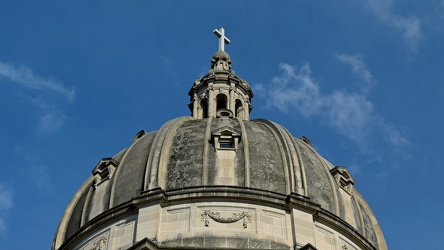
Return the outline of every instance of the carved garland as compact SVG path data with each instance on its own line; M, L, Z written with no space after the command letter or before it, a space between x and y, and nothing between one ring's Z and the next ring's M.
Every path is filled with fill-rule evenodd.
M243 228L247 228L248 224L251 223L251 213L249 212L233 213L233 216L224 218L225 217L221 217L219 212L212 212L209 210L205 210L201 215L201 221L203 221L205 226L208 227L209 225L209 221L208 217L219 223L233 223L243 219Z

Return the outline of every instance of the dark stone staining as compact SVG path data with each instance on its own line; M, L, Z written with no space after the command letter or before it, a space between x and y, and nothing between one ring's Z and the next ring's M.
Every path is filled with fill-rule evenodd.
M338 200L339 214L340 215L338 215L341 219L346 220L346 213L347 207L346 209L344 199L343 197L337 182L336 181L333 183L337 186L336 187L333 191L337 193Z
M81 196L74 208L72 214L68 223L66 234L66 239L67 239L76 233L79 228L80 228L83 208L85 203L88 192L88 190L86 190Z
M271 241L265 240L260 241L258 240L251 240L249 243L248 247L254 249L272 249L271 246Z
M212 143L210 142L204 142L209 144L208 157L208 184L210 185L214 185L216 176L217 176L218 171L216 163L216 158L217 158L215 149Z
M336 214L334 196L332 188L330 184L329 177L330 173L325 170L325 168L320 161L318 157L308 145L298 139L294 139L295 143L297 143L300 150L300 157L304 165L308 189L308 195L312 200L312 201L320 204L322 208L327 210L332 213Z
M241 237L238 237L234 238L228 238L227 243L227 248L240 249L248 249L249 247L249 239L247 238Z
M178 237L178 238L160 242L160 246L166 248L164 247L171 248L178 248L186 246L186 247L190 247L197 248L205 246L205 238L203 237L183 238L179 236Z
M235 172L235 176L237 180L237 182L236 182L238 186L245 186L245 159L244 148L244 144L242 141L242 134L239 140L238 147L236 152L235 165L236 167ZM236 119L230 119L230 121L234 129L238 131L242 131L241 127L238 120Z
M244 145L242 142L242 140L241 139L238 145L238 148L236 152L235 165L236 169L235 170L235 175L237 186L245 186L245 162Z
M110 196L112 189L112 182L108 182L107 180L106 186L107 184L107 188L106 191L104 195L103 202L104 203L103 206L105 210L106 211L110 204ZM90 214L90 211L88 211L88 214ZM115 176L111 177L112 178Z
M291 249L291 247L284 243L277 242L273 241L269 242L271 243L271 248L269 249Z
M233 249L290 249L291 247L283 243L273 241L269 240L263 240L238 236L240 237L226 237L204 236L189 238L183 238L178 235L178 238L160 242L160 246L164 248L184 248L207 249L220 249L224 248Z
M184 122L177 130L172 142L170 150L169 157L166 181L167 181L167 189L172 189L202 185L202 175L203 153L204 146L203 143L205 133L206 119L202 120L193 120Z
M116 173L120 171L118 177L117 175L115 190L114 206L121 204L128 201L132 198L140 195L141 193L143 177L144 176L147 159L156 133L152 133L142 138L141 138L128 154L124 162L121 162L121 165L117 167L113 176L116 177Z
M282 193L285 193L286 185L283 160L281 156L279 147L276 139L273 134L268 128L261 124L245 121L244 124L248 135L250 166L250 187Z
M212 248L213 249L217 248L224 247L227 245L227 239L224 237L216 237L206 236L205 239L204 243L204 247Z
M373 230L373 226L371 220L369 216L366 212L362 204L359 203L360 208L363 219L364 234L367 240L368 240L374 245L376 245L377 241L376 236Z
M352 196L351 195L352 208L354 216L354 218L356 222L356 228L359 232L363 232L363 231L360 218L359 217L359 212L357 207L357 203L354 197Z

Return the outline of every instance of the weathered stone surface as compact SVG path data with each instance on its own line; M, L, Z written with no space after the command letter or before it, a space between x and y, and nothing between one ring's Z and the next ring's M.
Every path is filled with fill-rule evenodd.
M361 210L363 221L364 234L367 239L368 240L372 243L376 245L377 241L375 233L373 229L372 223L369 215L367 213L365 208L364 210L364 206L360 203L359 205Z
M115 191L114 206L121 204L140 194L141 193L142 183L149 151L153 142L156 133L150 133L141 138L139 141L135 142L135 145L127 155L125 159L117 168L113 177L115 184Z
M241 204L248 201L254 203L266 202L275 206L283 206L289 202L286 198L293 182L290 168L303 167L303 177L306 181L306 187L309 204L302 202L291 202L292 206L304 204L312 209L326 210L337 218L334 224L341 219L356 227L350 232L363 234L371 240L372 244L378 244L377 235L370 217L371 212L360 206L360 196L356 196L341 189L329 171L334 166L318 155L314 149L298 139L285 139L278 125L264 120L240 121L235 118L223 118L201 119L179 118L171 121L169 127L176 127L168 133L162 130L141 136L132 146L112 158L121 160L110 180L103 181L100 185L84 190L81 197L76 202L66 228L66 236L71 236L79 229L83 211L92 216L84 216L86 223L100 216L100 211L108 206L109 197L114 197L112 208L136 199L142 201L147 192L142 191L147 170L150 176L156 170L160 185L159 194L165 191L168 195L161 199L163 206L168 203L163 199L175 199L191 203L202 198L209 200L216 199L235 200ZM217 231L210 231L204 236L189 237L186 225L195 225L202 222L193 221L201 214L189 213L189 221L180 221L180 226L174 227L177 222L171 221L171 225L162 229L156 229L144 224L144 230L155 236L157 230L167 234L169 230L186 233L180 240L162 242L163 246L192 247L201 245L212 248L222 244L227 247L245 248L245 238L221 239ZM259 231L267 237L283 238L291 232L285 227L291 223L282 218L273 218L273 223L260 222L266 226ZM216 130L215 135L221 136L217 131L234 131L239 138L236 148L229 149L217 148L211 132ZM264 240L253 237L248 239L248 248L265 249L273 247L277 240ZM153 151L160 156L155 156L160 160L153 166L146 163ZM291 157L291 152L286 152L291 148L296 150L296 166ZM154 143L156 136L163 132L162 143ZM247 230L252 229L257 222L252 218ZM161 155L165 144L168 148L166 157ZM207 181L204 180L204 163L207 168ZM303 237L307 237L311 234L302 232ZM249 188L246 187L246 179L250 182ZM289 146L285 143L293 143L293 147Z
M198 236L200 237L186 238L179 238L166 241L160 243L159 246L166 248L184 248L207 249L221 249L225 248L234 249L291 249L291 247L283 243L273 241L269 240L263 240L245 237L226 237L204 236Z
M84 207L87 196L88 191L86 190L81 196L74 208L67 227L66 234L66 238L68 238L75 234L75 233L80 227L81 219L82 215L82 211Z
M252 122L245 122L245 127L248 135L248 139L250 156L250 181L251 187L266 190L283 193L285 193L286 187L285 188L286 182L283 166L284 166L280 150L277 143L277 140L269 129L263 125Z
M169 157L167 179L167 189L179 188L202 185L202 172L204 141L205 122L201 120L191 120L193 121L184 122L181 127L177 131L175 136L173 139Z
M300 153L302 161L303 162L306 174L308 190L308 195L312 201L319 203L325 209L332 213L336 213L334 194L332 193L334 192L329 180L329 173L321 163L318 157L308 145L296 139L295 140L299 147L301 152Z
M353 196L351 196L352 206L353 212L355 219L357 226L356 224L356 228L359 232L363 232L363 230L361 222L359 215L359 212L357 206L357 202Z
M238 77L230 66L231 60L226 52L221 51L216 53L208 74L196 80L189 92L191 116L177 118L169 121L156 132L149 134L142 131L137 134L132 145L113 157L119 164L107 172L108 168L97 170L79 190L70 203L62 219L54 240L53 249L82 249L86 245L96 248L105 246L102 236L107 235L106 247L110 249L126 248L133 246L137 249L227 249L305 249L338 249L345 245L353 249L387 250L384 238L371 210L357 191L349 188L345 190L329 171L334 166L318 155L307 138L303 140L296 139L280 125L264 119L249 120L253 93L246 81Z

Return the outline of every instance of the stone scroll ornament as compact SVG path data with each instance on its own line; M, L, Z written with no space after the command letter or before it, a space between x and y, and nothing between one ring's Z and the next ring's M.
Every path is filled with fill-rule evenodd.
M251 213L245 211L240 213L233 213L233 216L224 218L225 217L221 217L219 212L212 212L209 210L205 210L201 215L202 219L201 218L201 222L202 220L207 228L209 225L209 221L208 217L215 221L221 223L233 223L243 219L243 228L247 228L248 224L251 223Z

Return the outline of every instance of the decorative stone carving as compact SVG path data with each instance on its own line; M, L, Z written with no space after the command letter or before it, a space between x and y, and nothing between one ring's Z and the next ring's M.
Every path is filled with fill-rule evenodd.
M230 70L231 68L231 64L232 62L229 55L224 51L219 51L215 53L211 61L211 68L214 70Z
M90 239L80 247L76 247L73 249L86 250L103 250L108 249L109 231L108 231L98 235L97 235L91 239Z
M194 81L194 86L196 86L200 85L201 81L201 78L199 78Z
M209 210L205 210L201 215L201 221L203 221L205 226L208 227L209 225L209 221L208 217L215 221L221 223L233 223L243 219L243 227L246 228L249 226L247 225L251 223L251 213L249 212L245 212L245 211L238 213L233 213L233 216L224 218L225 217L221 217L219 212L212 212Z
M340 245L342 250L357 250L357 248L351 245L350 242L349 242L341 237L340 236L339 241Z
M93 247L92 250L104 250L106 249L107 239L105 236L101 236L103 237L100 237L97 241L93 243Z

